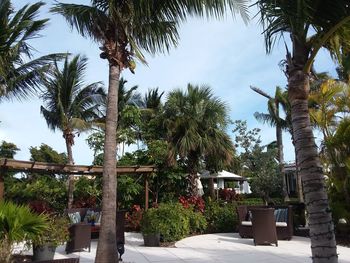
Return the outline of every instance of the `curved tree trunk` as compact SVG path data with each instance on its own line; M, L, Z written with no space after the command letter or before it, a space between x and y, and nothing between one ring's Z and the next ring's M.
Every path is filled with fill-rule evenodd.
M65 140L67 152L68 160L68 164L70 165L74 165L74 163L72 151L72 145L74 145L74 135L70 129L66 129L64 132L63 136ZM68 205L67 203L68 209L72 208L74 197L73 192L74 194L74 175L72 174L70 174L68 178Z
M309 82L309 78L299 65L304 65L298 63L303 56L303 49L297 46L295 52L294 58L297 62L290 68L288 81L289 87L288 94L291 105L291 114L296 153L297 164L300 170L299 174L302 180L307 211L309 216L309 222L312 254L313 262L338 262L333 222L328 202L328 199L325 187L323 171L318 154L317 145L316 145L310 121L308 106Z
M117 191L116 180L116 134L118 110L117 104L118 102L118 92L120 72L120 68L110 63L109 68L109 84L107 100L106 125L104 149L103 180L102 211L102 216L101 227L96 255L95 262L117 262L116 225L116 195Z

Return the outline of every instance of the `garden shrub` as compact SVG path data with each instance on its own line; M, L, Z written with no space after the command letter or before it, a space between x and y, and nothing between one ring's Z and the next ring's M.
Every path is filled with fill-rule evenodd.
M5 182L5 188L6 190L5 195L7 200L10 200L16 203L22 203L22 204L35 202L39 201L43 203L49 204L50 208L57 212L63 212L66 206L67 202L67 191L66 186L64 180L50 176L41 176L34 180L26 179L14 179L8 178Z
M164 242L170 242L179 240L189 235L190 233L190 221L186 211L180 204L168 203L170 204L160 204L158 208L156 208L159 219L159 229L162 236Z
M223 232L232 232L236 231L238 221L235 209L235 206L231 203L220 203L216 201L213 201L209 199L206 205L206 209L204 215L208 224L207 231L208 233Z
M205 203L202 197L198 196L189 196L191 197L180 196L178 200L182 205L185 208L190 208L191 205L194 210L195 211L203 213L205 208Z
M93 179L88 178L83 176L80 176L78 180L75 182L74 191L74 206L77 207L96 207L100 206L102 198L102 179L101 177L97 177Z
M243 199L238 202L239 205L264 205L263 200L261 198L251 197L248 195L242 195Z
M187 217L189 218L190 230L190 234L204 233L205 232L207 227L207 223L206 219L202 213L194 211L193 208L189 208L191 209L185 209Z
M144 210L139 206L141 205L133 205L131 209L131 210L126 213L126 226L129 231L139 231L140 229L142 217Z

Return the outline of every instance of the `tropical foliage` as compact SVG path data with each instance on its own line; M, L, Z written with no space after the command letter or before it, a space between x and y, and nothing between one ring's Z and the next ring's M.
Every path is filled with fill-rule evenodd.
M100 117L98 108L105 95L101 83L97 82L91 84L85 85L83 77L87 66L87 57L74 56L70 62L67 55L61 70L56 60L54 64L53 76L45 81L45 92L41 95L46 106L41 106L41 111L47 123L48 127L54 131L57 129L61 130L66 144L68 160L68 164L74 164L72 152L72 147L74 144L74 138L76 133L85 131L91 127L94 121ZM68 189L68 207L72 207L73 197L73 175L70 175Z
M44 233L48 226L47 221L47 217L42 214L38 215L32 212L28 206L21 205L17 205L13 203L9 202L0 202L0 263L8 263L12 262L11 258L12 256L14 245L17 242L29 241Z
M313 63L318 52L322 47L326 48L334 58L341 59L343 52L348 52L350 45L349 39L350 25L350 11L346 0L335 1L329 0L320 2L311 0L293 1L260 0L256 2L263 27L267 52L271 51L277 39L286 34L291 38L292 52L287 49L285 64L285 71L288 81L288 96L291 106L291 117L298 165L303 183L306 205L309 215L309 221L313 262L337 262L336 246L334 232L327 194L325 190L324 179L311 125L308 109L308 99L310 87L310 79Z
M137 59L143 63L147 63L141 49L152 54L169 50L171 46L176 46L178 39L178 22L186 20L188 15L195 15L222 16L225 12L227 7L234 11L239 11L243 17L247 19L245 1L187 1L183 2L178 0L161 2L147 1L135 1L131 0L123 1L91 0L91 6L71 4L57 3L51 11L63 15L71 26L77 29L80 34L94 40L100 44L101 53L100 58L107 59L109 66L109 82L106 118L106 129L104 153L103 213L111 222L105 222L103 217L99 244L97 250L96 261L106 261L117 253L115 240L111 240L107 237L115 231L115 214L110 211L115 211L116 189L116 178L108 175L116 173L116 135L118 110L117 106L118 100L118 94L117 90L120 74L125 68L134 73L136 64L134 60Z
M262 199L265 204L270 203L272 196L281 196L282 192L282 178L279 172L278 165L275 159L277 154L277 149L261 145L260 130L256 128L248 130L246 121L235 121L235 126L234 130L236 147L241 150L238 157L239 161L236 163L240 164L236 168L238 173L243 175L247 178L249 178L249 182L253 193L262 198Z
M2 0L0 3L0 68L0 101L4 99L25 99L34 94L41 85L44 78L49 72L50 63L56 58L61 56L57 54L52 54L33 59L33 52L34 48L29 44L29 41L40 36L40 32L44 29L49 19L37 19L40 8L45 4L42 2L38 2L31 5L25 5L16 12L10 0Z
M178 158L182 160L187 167L189 186L189 195L197 195L196 182L197 174L200 168L200 162L207 156L220 156L223 162L230 163L234 153L233 145L230 138L225 131L229 121L227 107L224 102L212 95L211 89L207 86L195 86L188 84L186 93L181 90L172 91L169 95L164 107L165 123L167 130L167 137L169 149L169 160L174 163Z

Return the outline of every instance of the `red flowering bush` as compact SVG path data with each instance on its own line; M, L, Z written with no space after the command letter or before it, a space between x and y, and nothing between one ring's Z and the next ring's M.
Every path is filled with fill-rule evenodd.
M203 213L205 209L205 203L202 197L198 196L189 196L191 197L180 196L179 198L179 202L181 203L184 208L190 208L190 206L193 206L195 212L196 211Z
M141 205L133 205L130 211L126 213L126 221L128 229L132 231L139 231L140 229L140 225L142 218L142 217L144 210L139 206Z
M39 200L33 200L35 201L30 201L28 204L31 210L36 213L38 214L45 213L49 214L54 212L54 211L47 202Z

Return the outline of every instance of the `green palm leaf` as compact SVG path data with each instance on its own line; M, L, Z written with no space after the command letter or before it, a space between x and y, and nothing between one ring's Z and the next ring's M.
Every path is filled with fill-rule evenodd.
M40 87L45 77L50 71L50 63L55 59L61 58L63 54L53 54L44 56L34 59L32 53L33 49L27 41L38 37L41 30L46 26L48 19L37 20L39 9L45 4L42 2L38 2L31 5L26 5L15 13L9 0L3 0L0 4L0 68L0 99L25 99L34 94Z

